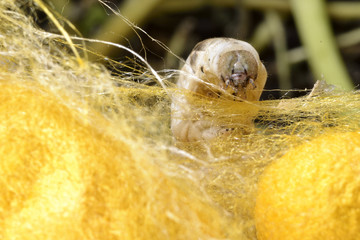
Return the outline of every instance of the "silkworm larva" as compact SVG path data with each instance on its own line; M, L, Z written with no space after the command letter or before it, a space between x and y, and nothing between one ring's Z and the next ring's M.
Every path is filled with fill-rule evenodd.
M233 95L234 99L252 101L258 101L261 94L267 78L267 73L265 68L261 61L257 52L249 43L231 38L211 38L198 43L190 54L181 70L177 83L178 88L189 90L193 92L207 96L214 97L222 92L228 95ZM216 126L211 121L203 119L201 111L193 107L190 101L184 96L178 96L173 98L172 107L171 126L173 134L178 141L194 141L204 139L210 139L220 134L228 132L231 129L225 126ZM252 124L253 119L250 117L239 124L246 125Z

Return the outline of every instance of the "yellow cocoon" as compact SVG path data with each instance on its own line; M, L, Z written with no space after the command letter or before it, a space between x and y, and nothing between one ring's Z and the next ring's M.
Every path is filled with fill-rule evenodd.
M172 179L165 174L150 160L157 156L149 150L145 153L141 148L140 143L132 142L131 135L123 125L119 131L119 140L106 135L106 121L92 113L83 113L68 107L57 97L39 85L31 82L25 84L18 81L10 82L3 80L0 85L0 239L107 239L195 239L224 238L234 236L238 230L232 228L212 205L201 199L185 180ZM104 126L102 130L93 126Z
M360 132L349 132L347 133L336 133L324 135L290 151L280 159L272 163L265 171L260 180L255 211L256 226L258 239L265 240L275 239L288 240L343 239L350 240L360 239Z

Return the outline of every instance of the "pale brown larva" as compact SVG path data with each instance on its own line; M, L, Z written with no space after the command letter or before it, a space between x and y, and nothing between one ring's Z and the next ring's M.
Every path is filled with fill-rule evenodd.
M217 96L223 93L234 96L237 100L257 101L261 94L267 78L267 73L265 68L261 61L257 52L249 43L231 38L212 38L203 41L197 44L187 59L185 64L182 68L177 83L178 88L186 89L196 93L208 96ZM228 131L230 129L225 126L217 126L211 121L203 119L201 110L194 108L185 96L175 96L172 103L171 129L175 138L180 141L195 141L204 139L207 140L217 136ZM245 119L241 124L244 126L252 124L253 119L251 117Z

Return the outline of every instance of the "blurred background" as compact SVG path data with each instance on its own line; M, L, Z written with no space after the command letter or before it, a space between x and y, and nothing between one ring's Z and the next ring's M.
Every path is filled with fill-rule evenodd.
M135 29L97 0L46 0L48 4L62 16L70 21L84 37L104 40L120 43L141 54L156 70L171 69L177 69L183 63L153 39L158 40L170 48L173 53L185 59L196 43L204 39L214 37L230 37L250 42L258 51L268 71L269 76L262 99L268 99L300 96L312 88L316 80L321 79L347 90L357 89L360 82L360 1L290 0L108 0L103 3L109 6L149 34L152 38L148 37L144 32ZM129 53L112 48L102 44L88 44L89 49L120 62L134 59ZM50 26L40 12L37 21L44 29L51 31ZM96 61L102 59L94 55L92 60Z

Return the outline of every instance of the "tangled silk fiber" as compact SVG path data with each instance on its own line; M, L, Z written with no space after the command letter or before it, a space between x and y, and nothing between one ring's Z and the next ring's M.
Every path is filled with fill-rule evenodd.
M0 239L232 239L257 239L253 214L257 192L257 181L266 166L284 154L291 148L329 131L338 132L359 131L360 103L358 92L345 93L324 85L314 89L311 94L301 98L252 102L236 102L224 99L207 99L170 87L166 89L134 82L133 78L140 77L134 72L115 71L120 65L113 64L115 75L101 65L87 61L85 45L80 42L73 45L66 42L62 36L40 30L29 16L38 10L32 2L5 0L0 2L0 233ZM208 117L219 123L226 122L236 129L245 112L258 112L255 124L246 136L235 131L229 136L216 138L208 142L181 143L173 140L170 129L170 107L172 94L185 94L195 105L202 106ZM155 80L146 68L140 66L142 76ZM84 48L83 54L73 54L74 45L79 53Z
M100 102L110 105L103 95L114 97L115 88L110 75L101 67L86 63L82 66L78 65L76 59L62 51L47 34L34 27L31 22L12 1L1 1L1 19L0 94L0 143L0 185L0 239L205 239L221 239L242 234L240 229L222 214L212 202L202 196L189 180L183 177L170 177L159 165L157 159L166 159L165 153L153 150L132 131L125 118L130 118L138 112L121 100L122 107L127 106L127 116L120 114L116 117L110 110L99 110ZM115 94L121 94L120 90Z
M213 207L185 188L191 188L169 178L158 169L150 160L157 155L136 150L126 142L114 139L102 133L85 121L86 116L77 115L51 94L39 86L33 84L29 86L3 80L1 84L1 139L1 178L0 223L2 239L165 239L172 236L218 238L227 236L227 227L224 220ZM130 138L129 132L120 130L117 134L122 134L125 139ZM101 121L97 124L107 124Z

